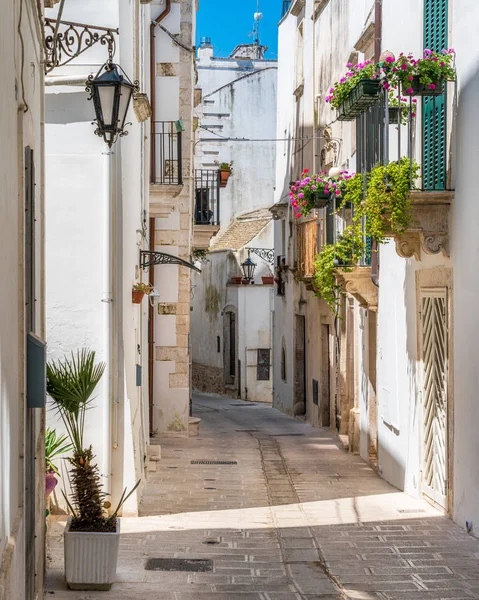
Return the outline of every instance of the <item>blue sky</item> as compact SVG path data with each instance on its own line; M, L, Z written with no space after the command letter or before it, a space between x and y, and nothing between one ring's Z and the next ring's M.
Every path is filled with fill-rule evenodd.
M197 45L199 45L201 37L211 37L215 50L215 56L224 57L228 56L237 44L244 43L251 43L252 39L247 36L253 29L254 20L253 16L256 11L257 0L231 0L227 2L220 2L216 0L199 0L199 11L197 15ZM277 59L277 25L281 16L282 0L260 0L260 11L264 16L260 24L260 42L269 47L266 58Z

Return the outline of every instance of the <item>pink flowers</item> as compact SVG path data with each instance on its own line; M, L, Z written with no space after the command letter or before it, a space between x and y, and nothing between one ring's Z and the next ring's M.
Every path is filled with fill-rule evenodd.
M393 63L395 62L395 58L393 56L390 56L386 57L386 62L389 63Z
M436 85L434 83L430 83L427 87L428 87L428 89L434 90L436 89Z
M407 96L408 95L412 95L414 92L413 88L409 87L406 91Z

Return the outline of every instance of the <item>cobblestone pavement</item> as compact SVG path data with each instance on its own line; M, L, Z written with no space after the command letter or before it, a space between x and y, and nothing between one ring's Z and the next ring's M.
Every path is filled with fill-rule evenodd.
M316 430L267 406L208 396L197 396L194 413L202 419L199 438L164 438L158 471L150 476L143 499L140 519L122 519L122 536L117 583L110 592L67 592L63 580L61 525L56 523L51 532L51 568L48 574L46 597L55 600L144 599L159 600L299 600L368 599L399 600L479 598L479 542L425 503L397 491L377 476L360 458L347 454L327 431ZM148 558L211 559L211 572L156 571L144 570ZM195 464L191 461L234 461L238 464Z

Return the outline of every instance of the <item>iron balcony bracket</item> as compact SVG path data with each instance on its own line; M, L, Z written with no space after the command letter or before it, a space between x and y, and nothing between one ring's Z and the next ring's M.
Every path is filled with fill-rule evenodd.
M164 264L173 264L183 266L193 270L201 274L201 270L193 264L175 256L166 253L141 250L140 253L140 264L141 268L146 269L149 267Z
M45 17L44 22L45 48L46 52L45 73L47 74L57 67L66 65L74 59L99 42L103 45L108 47L108 52L109 56L113 56L115 52L115 47L116 43L114 34L119 35L119 29L108 28L73 22L58 20Z
M273 265L274 263L274 249L256 248L248 248L247 247L248 251L255 253L257 255L266 262Z

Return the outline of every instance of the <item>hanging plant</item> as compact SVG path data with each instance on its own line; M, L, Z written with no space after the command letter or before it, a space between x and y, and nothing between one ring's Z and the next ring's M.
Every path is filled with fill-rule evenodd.
M364 242L360 226L355 223L345 228L345 229L335 244L328 244L324 246L316 257L314 265L315 269L313 279L313 283L316 294L322 298L330 307L334 315L338 316L339 308L339 297L342 292L336 276L338 269L348 272L353 270L364 250Z
M328 205L335 196L337 197L341 196L343 187L348 180L354 175L342 170L337 178L330 178L327 173L323 171L317 174L310 175L308 169L304 169L301 175L301 179L296 181L290 188L290 202L296 217L307 216L312 209L317 208L323 208Z
M343 77L329 89L329 95L325 97L325 102L329 103L333 109L339 109L344 103L352 91L361 80L366 79L376 79L377 66L370 60L353 65L352 63L348 63L347 66L348 70Z
M364 198L355 203L355 219L358 223L364 216L366 220L366 235L371 236L377 243L384 243L388 234L399 234L405 231L409 224L411 216L411 198L410 193L413 188L419 172L419 165L403 157L400 162L393 162L387 165L376 166L367 176L367 190Z
M443 81L452 81L456 79L455 60L455 53L454 49L447 50L443 49L440 53L425 49L423 58L415 59L412 54L406 55L402 52L398 59L383 66L383 69L387 71L388 83L392 85L396 85L401 84L402 92L406 95L434 95L442 93Z

